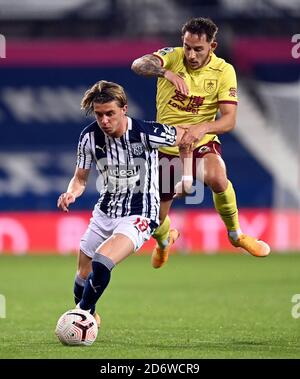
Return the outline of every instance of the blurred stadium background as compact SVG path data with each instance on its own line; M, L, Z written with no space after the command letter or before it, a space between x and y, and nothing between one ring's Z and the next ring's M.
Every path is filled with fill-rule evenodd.
M209 16L219 25L217 54L233 64L237 70L239 85L238 125L234 133L222 135L223 153L230 177L235 186L243 229L269 242L273 250L280 252L300 250L300 4L298 0L210 0L180 0L56 0L49 1L23 0L0 0L0 32L1 36L0 66L0 252L19 255L49 253L70 254L77 250L80 237L87 226L92 208L97 198L94 179L90 178L88 189L72 208L72 212L66 215L56 211L57 196L65 190L75 166L77 140L82 127L88 123L79 106L80 100L87 87L101 79L115 81L123 85L129 95L130 115L145 119L155 119L155 79L140 78L131 72L130 66L133 59L162 47L180 45L180 26L191 16ZM211 193L206 191L203 204L188 206L182 201L174 202L172 223L182 231L182 237L175 247L178 251L188 253L199 252L210 253L231 250L223 225L213 208ZM143 249L150 250L153 240Z
M300 0L119 0L0 0L0 336L0 358L211 358L300 358L299 298L300 217ZM96 172L90 179L87 191L72 207L69 215L56 210L57 196L65 190L74 170L78 137L82 127L89 122L78 108L85 89L100 79L116 81L123 85L129 95L130 115L146 119L155 119L155 79L140 78L130 71L131 62L137 57L162 47L180 45L180 26L191 16L209 16L219 25L217 54L236 66L239 84L238 124L235 132L221 136L229 176L235 185L243 230L269 242L275 253L264 260L241 254L214 254L231 250L222 222L214 210L210 192L206 190L203 204L186 206L181 200L173 203L172 223L180 229L181 237L173 248L177 253L162 270L152 270L149 256L141 254L132 257L114 270L113 279L97 307L103 321L100 335L91 349L64 347L58 341L53 331L59 315L74 306L72 292L77 251L80 238L88 223L97 195L95 184ZM149 241L143 251L150 252L154 241Z

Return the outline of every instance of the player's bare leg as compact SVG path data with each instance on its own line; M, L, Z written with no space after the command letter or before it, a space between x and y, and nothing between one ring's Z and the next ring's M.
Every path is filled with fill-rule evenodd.
M134 250L134 245L132 241L126 235L119 233L115 233L104 242L100 245L96 252L111 259L114 264L115 265L119 263L130 255Z
M264 257L270 254L270 248L268 244L263 241L260 241L255 238L242 233L239 223L237 206L235 192L231 183L227 178L225 164L220 155L209 153L203 157L204 161L204 182L210 187L213 192L213 198L216 210L217 210L226 226L228 233L228 237L232 245L243 249L252 255L258 257Z
M173 200L166 201L161 201L160 206L160 225L153 234L153 237L156 239L157 243L152 253L151 263L154 268L159 268L168 261L169 254L171 247L179 237L180 233L175 229L170 229L170 219L168 215ZM183 163L183 172L182 177L180 182L175 185L175 193L174 198L182 197L190 192L192 186L193 180L193 153L189 151L184 150L180 149L180 157Z
M77 268L77 274L79 274L79 276L85 280L89 274L92 270L92 263L91 265L92 259L85 254L80 250L79 255L78 253Z
M175 186L175 193L174 198L178 198L183 197L187 195L192 192L193 178L193 153L192 151L188 151L185 149L180 149L180 157L183 163L183 173L181 179Z

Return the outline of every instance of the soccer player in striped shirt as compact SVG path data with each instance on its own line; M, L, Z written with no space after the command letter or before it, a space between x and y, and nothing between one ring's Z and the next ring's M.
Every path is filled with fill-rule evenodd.
M93 210L93 216L87 229L81 240L78 261L78 268L75 280L74 289L75 301L81 309L89 310L95 317L100 325L100 318L95 312L96 303L110 281L111 270L117 264L129 256L133 251L137 251L150 237L159 224L158 154L158 146L175 146L179 144L185 132L184 127L176 127L154 122L137 120L127 116L127 97L122 87L114 82L100 81L87 90L82 100L81 107L88 114L93 113L96 120L84 129L79 138L76 169L66 191L60 195L57 204L60 209L67 212L69 205L84 192L92 164L95 163L99 173L97 188L100 193L100 197ZM200 138L203 134L199 125L195 125L191 127ZM186 150L190 148L189 144L185 146Z
M231 131L235 126L236 122L237 94L237 84L235 71L232 65L215 55L214 51L217 47L216 36L218 28L209 18L193 18L185 23L182 28L182 47L167 47L137 59L132 63L132 68L135 73L145 76L153 76L158 77L156 102L157 108L157 121L173 125L188 124L202 124L203 138L199 139L191 130L185 134L184 142L198 142L192 154L194 160L193 175L200 180L204 176L204 182L212 191L215 208L221 217L227 229L229 240L233 246L243 248L254 256L263 257L269 255L270 249L266 243L243 233L240 227L235 192L231 182L227 178L225 163L221 157L221 147L218 135ZM170 221L168 214L173 200L174 190L169 193L161 193L160 221L161 225L155 232L154 237L158 243L152 254L152 265L156 268L160 267L167 261L170 244L167 238L170 233L171 237L177 231L170 229ZM159 149L159 157L171 159L179 153L178 147L164 147ZM196 159L204 160L204 173L196 168ZM220 111L220 116L216 121L216 115ZM160 189L162 183L160 177Z

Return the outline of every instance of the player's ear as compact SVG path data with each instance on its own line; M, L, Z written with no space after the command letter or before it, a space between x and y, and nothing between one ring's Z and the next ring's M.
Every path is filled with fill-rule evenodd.
M217 41L213 41L211 44L211 51L213 51L217 48L218 44Z
M124 114L126 114L128 109L128 105L126 104L123 108L122 110Z

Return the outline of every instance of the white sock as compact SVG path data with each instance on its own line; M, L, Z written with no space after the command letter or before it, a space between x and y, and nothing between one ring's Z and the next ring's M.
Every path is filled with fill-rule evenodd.
M229 231L228 233L231 239L233 239L235 242L242 233L241 229L238 229L234 231Z
M160 249L164 250L168 245L169 243L169 238L165 240L160 243L159 244Z

